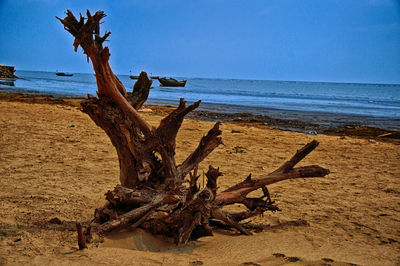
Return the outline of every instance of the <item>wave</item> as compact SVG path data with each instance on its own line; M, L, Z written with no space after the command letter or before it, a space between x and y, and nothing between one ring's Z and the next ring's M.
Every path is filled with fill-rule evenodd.
M166 87L159 87L158 81L153 82L154 88L150 91L149 101L155 101L168 103L178 102L180 98L185 98L189 103L201 99L203 103L237 106L244 110L249 110L253 108L272 108L281 110L322 112L326 111L351 115L364 115L391 118L400 118L400 85L392 84L337 83L331 82L285 81L224 79L188 78L187 86L183 87L170 88ZM16 90L31 93L37 92L59 96L84 96L88 94L96 94L97 87L94 75L77 73L70 77L64 77L56 76L54 72L24 71L17 71L17 75L23 79L14 80L15 86L0 85L0 90ZM128 75L117 75L128 91L132 88L135 81L130 79Z

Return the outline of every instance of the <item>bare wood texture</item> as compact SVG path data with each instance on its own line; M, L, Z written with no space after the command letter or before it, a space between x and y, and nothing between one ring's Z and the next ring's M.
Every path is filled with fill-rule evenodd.
M109 137L112 143L115 147L118 155L120 168L120 181L123 186L132 187L139 183L151 178L151 169L157 170L161 167L153 159L152 153L138 148L143 146L144 139L141 131L137 129L134 122L120 109L107 97L102 97L98 99L94 97L90 97L81 103L83 112L87 113L95 123L105 131Z
M76 223L77 232L78 240L78 245L80 250L86 248L87 248L87 247L84 235L83 236L82 225L80 223Z
M87 16L86 21L81 15L79 21L78 21L70 10L66 11L67 16L63 19L57 17L64 26L65 29L75 37L74 46L76 52L79 45L81 46L87 56L91 61L95 72L99 96L106 96L113 100L132 120L137 122L137 125L145 135L150 135L152 128L139 114L125 98L127 94L123 85L113 72L108 62L110 55L108 47L103 47L103 43L112 32L106 32L101 38L100 33L100 22L105 16L104 11L98 11L92 16L88 9L86 13Z
M232 218L228 212L224 212L223 210L219 209L213 209L211 214L212 214L213 219L214 218L222 221L228 225L236 229L241 233L247 235L252 235L252 233L248 230L246 229Z
M246 195L255 190L266 187L268 185L288 179L318 177L322 177L329 174L329 170L315 165L296 168L293 168L296 164L304 158L317 147L319 143L315 139L313 141L305 145L302 149L298 150L294 156L275 171L260 179L252 180L250 176L242 182L235 185L218 194L216 200L217 204L226 205L244 201Z
M218 146L222 143L222 138L218 137L222 133L219 129L220 124L218 121L214 126L208 133L207 135L202 138L198 146L195 151L191 154L189 156L179 167L178 172L180 179L182 179L214 150Z
M99 233L103 234L110 231L114 229L120 228L130 223L135 220L139 220L141 217L145 215L163 201L163 198L160 196L158 196L150 203L144 205L140 207L134 209L124 214L113 220L111 220L98 226L96 229Z
M218 130L219 124L217 123L201 141L199 146L196 150L183 164L184 171L181 166L177 167L174 157L176 144L175 139L185 115L199 106L200 101L194 103L186 107L186 103L182 98L177 109L161 121L159 126L153 132L151 136L144 136L139 132L135 126L136 124L109 99L103 96L99 99L92 97L81 103L83 111L88 114L96 124L102 128L110 138L117 151L120 164L120 180L122 185L128 187L133 187L138 183L146 183L150 180L152 182L158 181L163 182L168 179L177 182L181 182L190 171L214 149L221 143L221 139L217 137L222 132ZM161 159L156 157L156 153L160 154Z
M147 73L145 72L141 72L138 78L133 87L133 89L132 93L127 93L127 98L129 102L133 107L135 110L139 110L147 99L148 98L152 83L152 80L148 78Z

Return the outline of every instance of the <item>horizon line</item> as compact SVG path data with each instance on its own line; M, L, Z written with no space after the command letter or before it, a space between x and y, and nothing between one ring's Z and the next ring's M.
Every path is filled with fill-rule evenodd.
M216 78L216 77L187 76L171 75L159 75L149 74L152 76L158 76L173 77L191 79L207 79L230 80L234 80L257 81L263 81L286 82L291 82L314 83L321 83L344 84L356 84L375 85L400 86L400 82L398 83L391 83L371 82L358 82L352 81L354 82L344 81L325 81L317 80L319 81L313 80L292 80L270 79L257 79L243 78L221 77ZM51 73L55 73L58 71L38 70L32 70L22 69L17 71L46 72ZM68 73L77 74L94 74L94 72L89 73L85 72L74 72L68 71ZM125 74L115 73L115 75L122 75L129 76L132 74ZM144 71L148 74L148 72Z

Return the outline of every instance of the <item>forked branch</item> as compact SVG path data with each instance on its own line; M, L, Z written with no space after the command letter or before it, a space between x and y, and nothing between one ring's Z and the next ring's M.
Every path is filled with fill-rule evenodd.
M202 138L198 146L195 151L191 154L189 156L178 168L178 174L179 178L183 180L188 173L193 169L217 147L222 143L222 138L218 136L222 133L219 127L221 123L217 122L212 129L211 128L207 135Z
M317 147L319 143L315 139L313 141L305 145L302 149L298 150L294 156L275 171L262 178L253 180L250 176L243 181L227 189L221 193L217 193L216 202L219 205L226 205L246 201L246 195L255 190L264 188L268 185L289 179L301 178L322 177L329 174L329 170L316 165L293 168L293 167Z
M137 123L144 135L151 135L152 128L138 113L126 99L127 94L125 89L120 80L116 77L111 68L108 61L110 55L108 47L103 48L102 44L110 34L110 31L100 38L96 37L100 32L100 22L105 16L104 11L98 11L92 16L88 9L86 21L81 15L79 22L75 17L71 11L67 10L65 19L57 18L63 25L65 29L75 37L74 46L76 52L79 45L81 46L85 53L92 62L96 77L99 97L106 96L113 100L126 114L130 118Z

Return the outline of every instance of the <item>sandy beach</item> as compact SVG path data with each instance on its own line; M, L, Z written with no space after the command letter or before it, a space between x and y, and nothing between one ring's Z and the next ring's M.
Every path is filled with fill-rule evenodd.
M143 245L134 251L128 237L116 236L114 241L106 241L98 247L92 246L88 249L78 250L74 226L76 221L86 223L93 218L94 209L105 204L104 193L119 183L119 169L117 155L108 137L74 104L66 105L63 101L48 103L33 98L24 102L9 99L0 101L0 185L0 265L30 264L39 265L205 265L400 265L400 149L399 142L371 136L358 137L350 134L314 135L279 130L271 126L262 126L256 123L242 123L226 122L221 126L224 145L217 148L201 165L201 170L205 170L209 164L219 168L225 174L219 180L220 190L240 182L250 173L256 178L273 171L305 144L314 139L320 142L320 146L304 160L303 165L317 164L331 170L330 174L324 178L290 180L269 186L272 197L283 211L250 219L248 224L258 229L253 236L239 235L236 231L218 230L213 237L202 238L185 247L156 252L149 246ZM186 119L177 137L177 162L181 161L197 146L199 139L213 126L212 122ZM166 111L161 108L157 110L153 108L153 112L141 112L142 116L153 125L157 125Z

